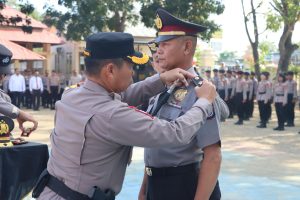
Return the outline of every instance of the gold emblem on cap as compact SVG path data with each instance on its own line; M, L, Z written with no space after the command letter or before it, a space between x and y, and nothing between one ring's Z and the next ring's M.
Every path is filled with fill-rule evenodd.
M9 131L9 127L7 123L3 120L1 120L0 123L0 135L3 135L8 133Z
M174 98L178 101L180 102L184 100L185 96L186 96L188 91L186 90L188 89L178 89L174 94Z
M145 64L149 61L149 56L143 53L142 56L143 57L131 56L126 56L130 59L131 59L132 62L136 64L142 64L140 65Z
M90 52L88 50L84 50L83 53L84 56L86 57L90 57Z
M161 18L160 19L159 15L156 15L155 23L157 28L160 30L162 27L163 26Z

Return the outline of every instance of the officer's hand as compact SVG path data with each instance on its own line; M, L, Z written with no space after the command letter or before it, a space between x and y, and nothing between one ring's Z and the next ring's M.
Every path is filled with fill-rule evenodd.
M195 77L197 75L194 75L184 70L179 68L177 68L167 71L164 72L160 74L160 77L163 83L167 85L172 85L174 82L175 81L179 79L185 86L188 86L188 81L187 83L186 79L190 79Z
M31 129L32 131L36 130L37 126L38 126L38 122L33 118L33 116L21 110L19 110L19 117L18 115L17 120L19 124L19 128L23 131L24 131L23 123L27 121L31 122L33 123L33 127Z
M215 100L217 92L216 93L216 89L214 85L210 82L206 80L204 80L202 86L200 87L195 87L195 91L198 98L204 98L206 99L211 103Z

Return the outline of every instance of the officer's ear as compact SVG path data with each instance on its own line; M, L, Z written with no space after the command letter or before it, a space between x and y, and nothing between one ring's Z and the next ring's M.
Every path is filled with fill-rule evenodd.
M184 55L190 55L193 51L193 42L190 40L188 39L184 41Z
M103 71L106 77L110 79L114 79L115 72L116 68L115 69L115 64L111 62L107 63L103 68Z

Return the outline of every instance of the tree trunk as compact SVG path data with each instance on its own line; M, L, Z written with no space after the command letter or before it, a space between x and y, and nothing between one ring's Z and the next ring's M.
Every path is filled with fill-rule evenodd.
M285 24L284 27L283 33L280 39L279 43L279 47L280 57L278 65L277 74L281 72L285 72L289 70L288 69L290 63L290 59L293 53L298 47L298 45L292 44L292 39L291 41L293 31L294 29L294 23L293 25L289 25Z
M255 69L255 73L259 80L260 78L260 70L259 59L258 44L259 43L251 43L252 50L253 54L254 64Z

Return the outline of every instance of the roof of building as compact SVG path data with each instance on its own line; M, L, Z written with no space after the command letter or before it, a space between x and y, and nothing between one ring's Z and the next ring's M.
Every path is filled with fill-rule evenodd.
M43 60L46 58L32 51L13 42L7 41L9 40L0 39L0 44L4 45L7 48L13 53L12 59L15 60Z

